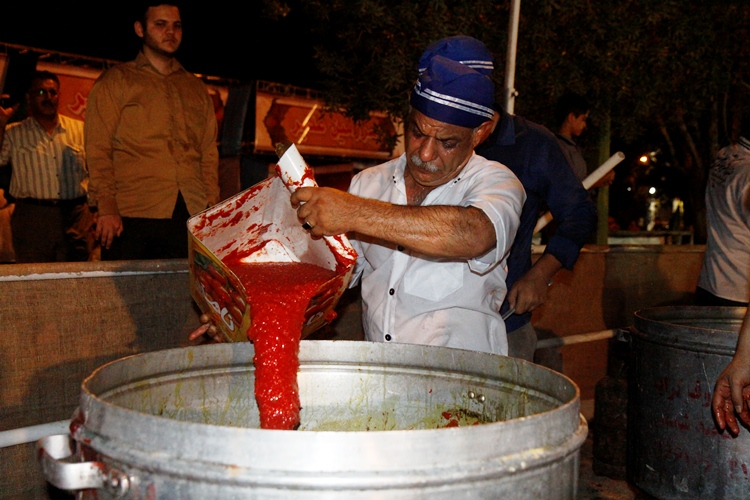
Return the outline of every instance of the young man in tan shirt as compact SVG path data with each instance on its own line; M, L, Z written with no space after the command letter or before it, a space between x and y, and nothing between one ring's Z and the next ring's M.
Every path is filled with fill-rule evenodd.
M91 174L90 195L98 207L97 238L102 242L102 260L180 258L187 257L187 231L185 223L190 216L217 202L219 197L218 176L217 126L212 103L206 87L201 80L185 70L174 57L182 39L182 25L178 7L166 3L148 6L142 19L135 22L135 32L143 41L142 49L135 60L109 69L99 79L90 93L85 123L86 133L86 150Z

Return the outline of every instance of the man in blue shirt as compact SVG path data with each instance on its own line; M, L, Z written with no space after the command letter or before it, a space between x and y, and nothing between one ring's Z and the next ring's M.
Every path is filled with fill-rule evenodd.
M510 354L532 361L537 336L531 325L531 311L545 301L548 287L554 274L562 268L572 269L581 249L596 226L597 218L596 207L569 165L551 132L547 129L518 116L510 115L497 106L498 124L494 132L477 150L477 154L504 164L514 172L524 186L527 196L522 212L520 226L508 259L509 274L507 280L509 292L501 309L503 315L512 308L515 312L506 319ZM532 267L531 260L531 243L534 227L545 204L559 225L548 241L544 253Z
M503 316L512 311L505 321L508 338L510 356L533 360L536 343L536 333L531 324L531 311L545 301L548 287L555 273L562 268L572 269L582 247L597 224L597 214L595 205L577 178L559 146L555 137L548 129L518 116L509 114L495 104L495 129L488 139L476 149L477 154L506 165L520 180L527 194L521 217L520 225L508 259L508 275L506 281L509 291L501 309ZM466 36L455 36L438 41L428 47L420 60L419 68L423 68L432 56L439 55L468 65L490 77L493 67L493 56L482 42ZM532 267L531 258L531 241L535 225L545 206L549 209L558 225L548 242L544 253Z

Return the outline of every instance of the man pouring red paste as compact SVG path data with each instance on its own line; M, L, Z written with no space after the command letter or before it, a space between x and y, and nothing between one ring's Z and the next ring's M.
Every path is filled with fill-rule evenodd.
M498 312L506 293L506 258L518 227L525 194L520 182L507 167L474 154L474 148L488 136L492 128L494 87L491 80L470 67L436 55L430 60L413 89L410 100L411 111L405 125L405 155L384 164L364 170L354 178L348 193L329 188L300 188L290 197L301 221L308 225L313 237L353 232L352 243L359 255L352 284L362 279L363 324L367 340L444 346L503 354L508 354L504 324Z
M314 238L348 233L359 256L350 287L362 283L363 323L367 341L438 345L507 355L507 340L503 321L498 312L506 294L506 259L517 229L525 196L521 183L507 167L474 154L474 148L492 132L494 86L490 78L465 65L436 55L421 73L410 97L411 111L405 127L405 155L362 172L353 179L349 193L330 188L298 188L290 199L302 224ZM192 341L210 329L208 323L191 334Z

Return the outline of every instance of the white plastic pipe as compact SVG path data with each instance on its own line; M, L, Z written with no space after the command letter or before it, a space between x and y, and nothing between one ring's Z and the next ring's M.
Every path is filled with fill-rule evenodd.
M618 152L614 154L593 172L586 177L582 182L585 189L589 189L625 158L624 153L618 151ZM542 230L553 218L552 214L548 211L539 218L533 232L534 234Z
M21 428L0 432L0 448L9 447L27 443L34 442L46 436L58 434L65 434L69 433L70 424L70 420L60 421Z
M299 187L316 187L317 185L310 167L306 163L297 149L295 144L291 144L279 159L278 164L280 177L290 192L294 192Z
M536 349L541 349L588 342L599 340L608 339L614 337L615 329L608 330L560 337L555 337L538 341L537 344Z
M599 167L582 181L584 188L589 189L625 158L625 154L619 151L614 154Z
M292 143L279 158L278 164L278 171L282 180L291 193L295 192L298 187L317 187L317 183L314 178L313 172L302 157L295 144ZM332 250L340 255L356 257L356 253L345 235L327 236L324 238Z
M514 114L514 103L517 93L514 86L516 62L518 28L520 13L520 4L521 0L511 0L511 4L508 34L508 42L506 63L505 76L505 109L508 114Z
M71 272L49 273L42 273L22 275L18 275L0 276L0 282L30 281L53 280L75 279L82 278L95 278L150 275L157 274L186 274L190 271L188 269L167 271L157 269L145 271L87 271Z

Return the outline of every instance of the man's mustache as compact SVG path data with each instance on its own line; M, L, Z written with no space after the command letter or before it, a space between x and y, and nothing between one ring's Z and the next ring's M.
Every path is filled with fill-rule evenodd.
M430 172L436 172L438 169L436 165L432 162L426 162L421 160L417 155L412 155L411 160L416 166L424 169Z

